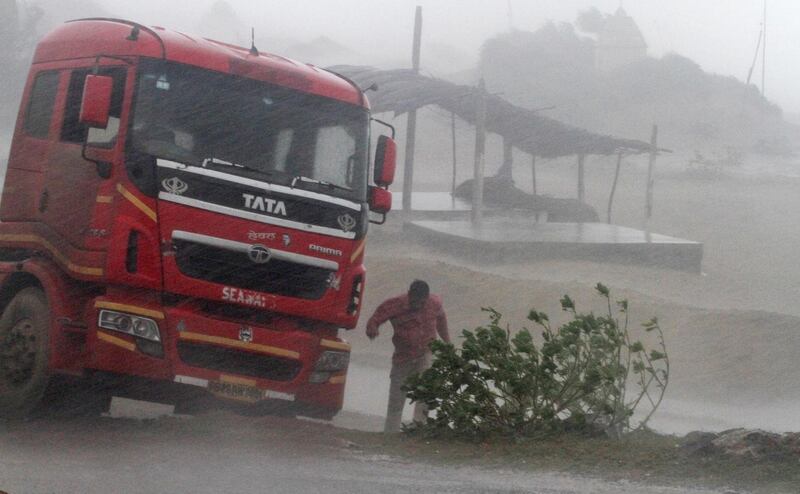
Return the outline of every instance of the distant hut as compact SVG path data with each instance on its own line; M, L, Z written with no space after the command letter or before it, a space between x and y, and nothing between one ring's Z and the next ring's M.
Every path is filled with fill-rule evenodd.
M620 7L615 14L606 17L597 34L595 61L596 68L601 71L610 71L637 61L647 57L647 45L641 32L634 20Z

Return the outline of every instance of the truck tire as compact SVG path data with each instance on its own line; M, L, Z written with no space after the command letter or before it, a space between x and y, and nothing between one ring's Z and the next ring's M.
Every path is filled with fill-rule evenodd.
M49 383L50 377L48 369L50 322L50 315L47 300L43 291L35 287L28 287L17 293L7 306L0 317L0 418L16 419L28 416L40 403Z

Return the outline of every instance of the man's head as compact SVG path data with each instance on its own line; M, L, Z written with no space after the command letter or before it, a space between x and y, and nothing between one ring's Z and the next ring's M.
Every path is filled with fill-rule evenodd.
M408 291L409 308L414 311L421 310L424 306L429 296L430 292L429 286L425 281L419 280L414 280L411 284Z

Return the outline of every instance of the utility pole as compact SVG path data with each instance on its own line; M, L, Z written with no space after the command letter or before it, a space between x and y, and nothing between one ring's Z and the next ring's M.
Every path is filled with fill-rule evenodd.
M762 97L766 98L765 89L765 76L766 58L767 30L767 4L766 0L764 0L763 5L763 32L762 55L762 82L761 86L762 93Z
M472 203L471 218L473 227L481 228L483 215L482 209L483 205L483 190L484 180L485 158L486 124L486 92L484 79L482 77L478 86L475 100L476 106L476 131L474 165L474 175L472 197Z
M407 213L411 211L412 201L415 142L417 110L413 109L408 112L407 117L407 124L405 154L404 167L402 203L403 211ZM422 7L417 5L415 15L415 22L412 52L412 69L416 75L419 73L420 67L421 32L422 32Z

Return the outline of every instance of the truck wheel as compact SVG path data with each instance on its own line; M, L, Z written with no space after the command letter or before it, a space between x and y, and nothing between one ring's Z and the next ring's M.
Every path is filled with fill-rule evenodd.
M12 419L25 417L39 404L49 383L48 360L49 329L50 319L48 303L42 289L30 287L22 290L14 296L0 317L0 417Z

